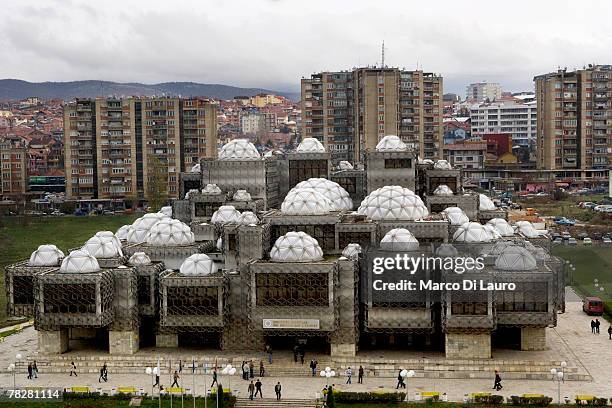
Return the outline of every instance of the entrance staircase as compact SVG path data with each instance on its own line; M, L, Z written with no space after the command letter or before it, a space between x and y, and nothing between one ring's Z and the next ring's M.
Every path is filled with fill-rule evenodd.
M245 398L238 398L236 402L235 408L316 408L316 400L289 399L284 399L279 400L266 398L259 398L252 400Z

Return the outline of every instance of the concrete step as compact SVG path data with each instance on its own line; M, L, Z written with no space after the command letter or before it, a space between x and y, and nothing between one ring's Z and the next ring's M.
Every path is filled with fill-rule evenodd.
M283 399L279 400L267 398L257 398L253 400L246 398L238 398L235 407L238 408L316 408L316 400L289 399Z

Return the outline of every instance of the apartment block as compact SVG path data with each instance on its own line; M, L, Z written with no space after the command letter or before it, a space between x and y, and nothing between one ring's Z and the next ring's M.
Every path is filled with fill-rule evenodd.
M397 135L423 158L441 158L442 124L442 77L420 71L407 71L396 68L371 68L367 67L341 72L325 72L314 74L309 78L302 80L302 137L315 137L325 144L332 155L334 164L341 160L362 161L366 150L373 150L380 139L386 135Z
M0 139L0 199L18 199L24 195L28 189L27 177L28 161L27 150L24 144L17 141Z
M580 70L569 72L565 69L535 77L538 122L537 127L537 169L556 170L581 170L574 175L578 177L585 177L588 170L610 168L612 163L612 65L596 65Z
M500 84L496 83L482 82L477 83L472 83L466 87L466 100L470 100L478 102L483 102L488 100L493 101L501 98L502 94L502 89Z
M159 98L113 98L79 99L64 106L66 193L70 199L147 199L154 188L164 190L170 198L178 198L178 183L179 173L190 169L200 158L216 156L217 142L217 106L207 99L199 98L180 99L163 97Z
M513 146L531 146L535 147L536 140L537 114L537 102L516 103L510 102L483 103L472 105L470 109L471 129L473 136L481 136L487 134L495 134L504 133L512 135Z

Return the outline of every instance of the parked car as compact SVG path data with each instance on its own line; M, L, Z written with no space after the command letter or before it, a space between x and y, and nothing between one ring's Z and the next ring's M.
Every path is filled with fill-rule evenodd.
M605 237L602 239L602 243L605 245L612 245L612 239L608 238L609 237Z
M568 219L563 217L563 218L560 219L555 221L557 225L562 225L571 226L575 225L576 221L571 219Z
M52 211L49 215L54 216L64 216L64 213L59 210L55 209L57 210Z
M565 231L563 232L562 233L562 239L565 240L569 240L567 239L572 238L570 233L566 231Z
M582 233L578 233L577 236L578 239L583 240L586 238L588 238L588 234L585 232L580 232Z
M602 299L598 297L586 297L583 301L583 311L588 315L592 315L601 316L604 312Z
M114 215L115 213L114 211L108 210L103 210L102 213L102 215Z
M555 238L552 242L554 244L561 244L563 243L563 239L560 237Z
M598 205L593 208L594 211L609 213L612 212L612 205Z
M591 238L587 237L586 236L583 240L583 245L592 245L592 241Z
M576 246L577 244L577 240L574 238L569 238L567 242L568 245L572 246Z

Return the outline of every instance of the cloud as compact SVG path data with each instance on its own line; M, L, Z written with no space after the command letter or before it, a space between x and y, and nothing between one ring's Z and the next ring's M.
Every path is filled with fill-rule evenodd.
M95 2L56 0L42 3L32 0L4 3L0 21L0 44L3 54L0 76L37 81L54 80L100 79L128 82L196 81L289 90L299 89L299 78L321 70L341 70L380 62L381 41L386 40L386 64L414 69L417 65L426 71L440 73L445 77L445 90L462 93L467 82L478 80L497 81L510 90L531 89L533 75L555 70L557 66L580 67L589 63L610 63L608 43L612 35L612 24L594 24L594 15L611 16L612 3L605 0L592 0L584 2L516 0L510 4L483 0L449 1L428 4L405 1L311 0L307 2L283 0L188 1L130 0Z

